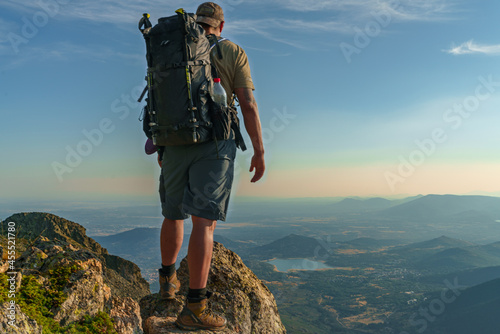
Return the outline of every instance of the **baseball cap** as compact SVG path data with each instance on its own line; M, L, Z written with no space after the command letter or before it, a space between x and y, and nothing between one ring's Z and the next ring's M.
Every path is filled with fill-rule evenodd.
M198 8L196 12L197 18L196 22L200 23L204 23L209 25L215 28L217 28L224 19L223 11L221 7L215 3L211 2L206 2L201 4Z

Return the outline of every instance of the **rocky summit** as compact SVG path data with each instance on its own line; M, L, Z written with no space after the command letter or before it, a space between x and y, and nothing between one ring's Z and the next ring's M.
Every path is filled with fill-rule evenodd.
M223 333L248 333L263 334L286 333L285 328L282 324L274 297L269 290L262 282L243 262L237 254L225 248L222 244L215 242L210 272L207 286L213 293L209 301L213 311L224 315L227 320L226 330L219 331ZM179 333L183 332L176 327L174 322L185 304L189 278L187 260L183 259L177 274L181 284L181 290L176 299L169 301L163 301L159 299L159 294L148 295L140 301L144 332L150 334ZM200 330L195 333L213 333L210 331L204 331Z
M5 333L36 333L97 332L133 334L142 332L142 325L138 300L150 293L148 283L142 278L139 268L131 262L110 254L92 239L86 236L84 228L78 224L50 214L40 213L24 213L12 216L2 222L2 230L6 232L8 222L16 222L16 235L15 239L16 255L14 269L9 268L7 260L0 265L0 284L5 286L12 295L0 295L0 301L4 310L15 304L15 328L9 321L8 312L4 312L0 317L0 332ZM13 283L15 291L11 288Z
M158 294L150 294L149 285L142 277L138 266L131 262L110 254L94 240L86 235L85 230L81 225L51 214L43 213L20 213L1 221L0 256L0 307L7 312L0 312L0 333L101 333L140 334L181 333L174 323L185 302L188 286L189 276L186 258L182 262L177 274L183 286L175 300L161 301ZM227 328L221 333L287 333L280 318L274 297L268 289L242 261L240 256L215 242L208 287L213 293L210 302L214 311L225 315L228 321ZM7 237L8 225L11 221L16 223L14 271L8 262L11 249ZM15 313L15 328L11 323ZM207 331L198 331L197 333L212 333Z

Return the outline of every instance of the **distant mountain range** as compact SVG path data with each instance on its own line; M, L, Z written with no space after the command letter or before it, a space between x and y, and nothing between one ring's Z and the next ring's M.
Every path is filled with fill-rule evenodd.
M159 267L161 262L160 249L160 228L136 228L131 230L108 236L97 236L93 237L96 241L111 253L122 257L139 265L142 271L146 272L150 269ZM222 244L227 248L233 251L238 252L248 248L253 244L231 240L219 235L214 235L214 240ZM187 253L188 243L190 235L185 235L183 244L178 257L179 262Z
M389 253L395 254L411 262L416 268L432 271L438 270L443 271L457 271L472 268L494 266L500 265L500 243L494 243L486 245L478 245L465 241L442 236L431 240L411 244L390 249Z
M373 257L378 257L379 261L399 259L406 262L408 266L431 272L451 272L486 267L500 266L500 242L484 245L479 245L464 241L443 236L429 240L400 246L398 240L379 240L371 238L359 238L344 242L326 241L319 238L291 234L283 238L274 241L266 245L254 247L247 243L236 241L220 236L214 236L215 240L223 244L230 249L236 249L243 258L258 260L302 258L313 259L319 257L323 260L330 258L342 257L346 254L350 254L351 261L355 258L363 264L365 258L367 262L374 261ZM143 267L159 265L160 259L160 229L144 228L139 228L106 237L95 237L96 241L102 245L110 252L131 260ZM187 251L187 242L185 242L181 251L182 257ZM185 240L189 240L189 235L185 235Z
M464 221L491 222L500 219L500 197L484 196L434 195L420 195L396 200L377 197L373 198L365 198L349 197L333 203L323 200L316 202L304 199L304 201L294 200L272 203L277 210L283 210L292 215L313 211L320 216L331 214L368 214L375 218L416 221Z
M420 196L408 197L403 199L391 200L379 197L369 198L361 198L353 197L345 198L337 202L330 205L331 212L340 213L355 212L359 213L368 212L378 211L386 209L406 203L422 197L422 195L418 195Z
M411 220L437 220L445 218L450 219L456 219L465 216L476 218L480 221L486 220L491 221L500 219L500 197L476 196L436 195L427 195L408 202L391 207L379 212L381 216L393 218L403 218Z
M420 242L413 243L406 245L393 248L388 251L389 253L396 254L400 256L409 260L413 260L427 256L432 255L444 250L452 248L457 248L473 246L475 244L465 241L451 238L444 236Z
M415 263L416 268L426 269L430 271L436 270L436 269L453 271L462 270L470 268L484 267L500 265L500 256L486 253L481 247L473 246L472 247L460 248L452 248L444 250L438 253L424 258Z
M242 254L244 254L251 258L267 259L278 258L284 259L289 258L306 258L313 257L315 253L321 248L321 244L317 239L309 237L291 234L281 239L279 239L269 244L252 248Z
M335 211L363 211L378 210L388 208L395 205L393 201L382 198L359 199L353 198L346 198L338 202L333 204L332 207Z

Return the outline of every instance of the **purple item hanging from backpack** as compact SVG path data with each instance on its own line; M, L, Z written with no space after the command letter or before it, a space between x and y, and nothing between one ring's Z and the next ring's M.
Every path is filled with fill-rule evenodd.
M148 138L145 144L145 151L147 155L149 155L153 154L158 151L158 147L155 145L154 145L152 140Z

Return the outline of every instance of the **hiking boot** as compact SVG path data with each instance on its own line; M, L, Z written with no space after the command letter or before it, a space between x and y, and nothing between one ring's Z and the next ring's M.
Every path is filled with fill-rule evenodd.
M168 277L162 274L160 270L159 275L160 291L160 295L162 300L170 300L175 298L175 294L180 290L180 282L177 278L176 273L175 271L172 276Z
M213 313L208 307L208 299L205 298L199 302L193 303L188 302L178 317L175 323L180 329L187 330L194 330L203 329L215 331L224 329L226 326L226 319L219 315Z

